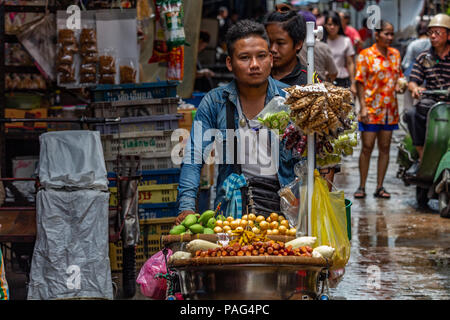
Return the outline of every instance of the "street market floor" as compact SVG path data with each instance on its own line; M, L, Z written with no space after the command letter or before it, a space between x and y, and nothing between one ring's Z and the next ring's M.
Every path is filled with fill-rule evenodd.
M345 274L335 288L330 289L331 299L432 299L441 300L450 298L450 220L439 217L437 200L431 200L428 204L430 208L425 210L419 209L415 197L415 186L405 186L401 180L395 177L398 167L396 163L399 142L405 134L401 129L394 133L391 149L389 165L385 180L384 186L391 194L391 199L380 199L373 196L376 186L376 163L378 155L377 148L373 151L366 190L367 195L365 199L354 199L353 194L359 184L359 169L358 162L361 145L356 148L353 156L345 158L342 165L342 172L335 177L336 186L344 190L346 197L354 203L351 208L352 222L351 256L345 270Z

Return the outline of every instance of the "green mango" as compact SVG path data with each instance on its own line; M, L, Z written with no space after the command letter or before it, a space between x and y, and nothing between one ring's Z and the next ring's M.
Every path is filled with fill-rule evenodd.
M206 226L208 227L206 228L214 229L216 223L216 219L213 217L209 219Z
M186 228L188 228L193 225L197 223L197 217L193 214L188 214L190 215L186 216L182 223Z
M199 219L198 218L198 223L204 225L206 225L210 218L214 217L215 213L213 210L208 210L204 212L203 212Z
M180 234L182 236L186 234L187 233L183 232Z
M195 216L198 218L200 218L200 214L199 213L195 213Z
M222 215L218 215L216 219L217 220L225 221L226 219L226 217Z
M203 234L215 234L214 230L210 228L205 228L204 227Z
M190 226L189 230L193 233L195 234L199 234L203 233L204 228L203 227L203 226L199 224L195 224L191 226Z
M186 231L186 229L183 225L179 224L181 225L178 225L172 228L169 233L171 235L178 235Z
M187 235L192 235L193 234L191 230L188 229L185 233Z

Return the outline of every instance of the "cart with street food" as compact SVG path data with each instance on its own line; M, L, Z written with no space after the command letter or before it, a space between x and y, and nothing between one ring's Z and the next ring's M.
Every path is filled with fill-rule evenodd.
M246 208L247 212L229 212L224 216L219 204L216 209L186 216L180 224L173 226L168 235L162 236L161 241L165 258L159 261L168 271L157 275L167 280L167 299L179 299L175 296L176 290L185 299L243 299L248 300L271 299L295 300L308 299L328 299L328 282L330 272L344 268L350 256L350 247L348 227L350 223L346 208L347 204L342 191L331 191L317 169L331 168L341 162L341 157L351 155L357 139L355 117L353 113L352 94L348 89L337 87L329 83L313 83L313 62L308 67L308 85L285 88L286 98L276 97L258 116L258 120L271 130L278 130L278 137L297 159L301 168L296 171L297 178L292 184L285 186L279 191L281 212L267 215ZM314 44L314 26L308 23L307 30L308 61L312 62L312 52ZM139 276L145 277L145 264Z

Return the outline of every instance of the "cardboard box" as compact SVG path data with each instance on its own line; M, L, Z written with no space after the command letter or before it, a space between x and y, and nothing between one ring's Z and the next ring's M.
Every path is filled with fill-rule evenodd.
M38 157L34 157L31 156L27 157L17 157L12 159L13 175L14 178L31 178L35 172L39 159Z
M180 119L178 121L179 128L183 128L189 131L191 130L192 124L194 120L197 109L180 109L176 112L182 115L183 117Z
M42 108L27 110L16 109L6 108L5 111L5 118L28 119L38 119L47 118L47 108ZM5 123L5 128L26 129L30 130L39 129L46 129L48 124L41 122L13 122L11 123Z

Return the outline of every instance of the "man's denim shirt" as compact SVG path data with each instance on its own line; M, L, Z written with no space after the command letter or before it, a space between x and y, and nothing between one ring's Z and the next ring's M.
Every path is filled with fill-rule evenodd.
M201 143L194 144L195 135L201 133L194 131L200 129L203 136L208 129L218 129L222 134L224 149L225 154L227 141L225 130L227 129L226 112L227 99L233 106L234 112L235 128L239 128L239 116L236 107L238 95L235 79L232 82L225 86L213 89L205 95L198 107L193 125L191 129L190 140L186 143L185 155L181 167L181 171L178 192L178 207L179 213L185 210L190 210L195 211L197 194L200 182L200 175L203 164L199 163L200 159L204 159L203 154L209 154L207 147L211 148L213 142L216 137L204 137ZM278 176L279 182L282 187L294 180L294 166L297 161L292 156L292 152L285 149L283 140L279 142L279 159ZM226 204L224 200L224 192L222 188L224 181L229 175L233 173L233 165L229 163L224 155L224 159L218 168L217 187L217 192L215 202L215 208L221 201L221 210L226 211ZM269 102L276 96L280 96L284 97L285 93L282 89L288 86L270 77L269 82L268 89L265 101L265 106ZM195 122L200 123L195 130ZM271 139L276 139L272 133ZM219 150L215 150L216 154Z

